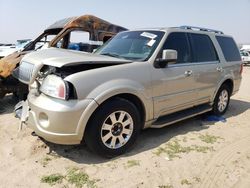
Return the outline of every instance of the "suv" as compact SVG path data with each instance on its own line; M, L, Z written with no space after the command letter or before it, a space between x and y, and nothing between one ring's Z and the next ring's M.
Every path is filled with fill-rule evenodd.
M121 154L133 145L140 131L145 128L160 128L205 112L211 111L218 116L224 114L228 108L230 97L238 91L241 82L242 64L239 51L232 37L225 35L221 32L209 29L186 26L172 28L147 29L121 32L97 50L94 54L90 54L54 48L32 53L23 58L20 68L20 81L30 84L31 89L28 98L24 105L21 117L36 134L51 142L62 144L79 144L83 139L89 148L99 154L110 157Z

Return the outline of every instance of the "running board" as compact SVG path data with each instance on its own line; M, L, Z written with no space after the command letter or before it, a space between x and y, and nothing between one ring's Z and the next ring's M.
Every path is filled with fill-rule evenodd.
M194 107L180 111L164 116L163 116L159 118L154 122L152 124L150 127L153 128L161 128L168 125L184 120L195 116L212 110L212 107L208 104L204 104L206 105L202 105Z

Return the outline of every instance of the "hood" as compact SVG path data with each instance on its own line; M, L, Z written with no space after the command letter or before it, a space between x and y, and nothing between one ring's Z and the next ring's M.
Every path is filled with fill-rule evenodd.
M59 67L67 66L85 64L120 64L131 63L131 61L126 60L107 56L94 54L83 52L54 48L48 48L50 49L46 49L35 52L33 52L27 55L23 58L23 62L24 61L31 63L39 64L48 65L61 68Z

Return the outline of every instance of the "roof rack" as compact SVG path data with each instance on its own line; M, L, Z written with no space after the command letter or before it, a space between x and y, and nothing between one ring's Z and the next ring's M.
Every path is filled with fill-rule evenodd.
M221 31L216 30L205 28L192 26L188 26L184 25L186 26L180 26L179 28L183 29L196 30L210 32L212 32L220 34L225 34Z

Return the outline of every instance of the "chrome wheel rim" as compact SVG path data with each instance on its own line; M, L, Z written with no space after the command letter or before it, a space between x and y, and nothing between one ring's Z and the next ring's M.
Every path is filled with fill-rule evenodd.
M219 112L223 112L226 108L228 103L229 96L227 90L223 90L220 94L218 102L218 108Z
M132 117L127 112L123 111L116 111L111 114L107 117L102 125L101 130L101 139L104 145L109 148L112 149L116 149L120 148L126 144L129 140L130 139L133 132L134 123Z

